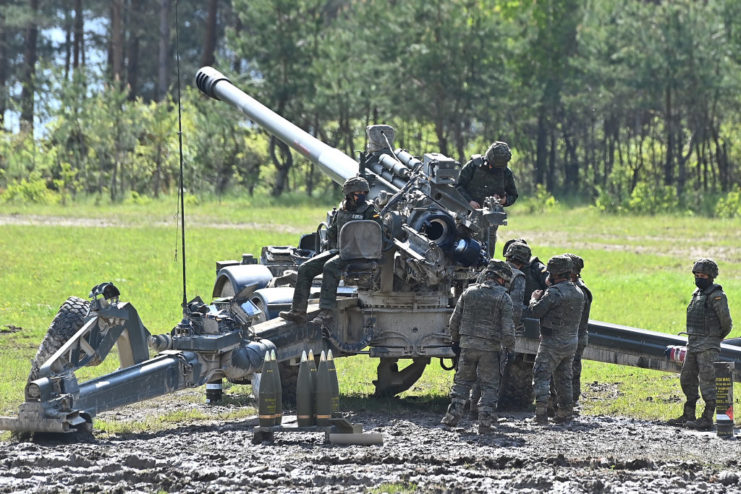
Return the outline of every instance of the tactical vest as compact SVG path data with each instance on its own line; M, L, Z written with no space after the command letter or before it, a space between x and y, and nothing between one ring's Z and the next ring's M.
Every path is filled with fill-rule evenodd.
M686 329L690 337L696 336L715 336L719 337L721 329L720 325L720 321L714 309L710 305L711 296L717 291L722 289L721 285L714 284L709 289L703 290L696 290L688 306L687 311Z
M473 340L474 345L482 350L499 350L500 346L502 328L500 327L501 309L504 299L507 295L505 288L497 284L487 282L483 284L475 285L467 289L461 296L464 300L464 307L460 322L461 347L470 346Z
M541 263L537 257L533 257L527 265L523 266L522 271L525 277L525 290L523 303L528 304L534 290L544 290L548 287L542 282L543 277L542 272L546 267Z
M551 286L548 290L553 290L558 292L560 296L560 302L558 305L551 307L541 320L541 331L544 336L549 336L549 332L555 338L565 343L573 338L575 344L578 333L579 326L583 309L584 300L584 296L574 284L569 281L564 281Z
M483 205L484 199L491 196L496 195L502 196L506 193L505 189L506 181L506 168L493 168L489 169L482 161L482 165L475 167L472 177L470 181L465 188L470 197L477 202Z
M341 208L335 212L332 222L333 222L328 233L330 245L329 244L330 249L337 249L337 238L343 226L350 221L357 220L362 220L373 219L380 222L377 213L373 204L367 202L352 211Z

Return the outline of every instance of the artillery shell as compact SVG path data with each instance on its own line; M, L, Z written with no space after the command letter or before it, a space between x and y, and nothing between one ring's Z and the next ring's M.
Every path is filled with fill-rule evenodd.
M330 379L331 399L331 413L332 417L337 417L340 415L339 400L339 384L335 364L331 349L327 353L327 365Z
M296 397L297 419L298 426L302 427L316 424L313 409L313 396L314 376L316 372L315 368L312 370L309 365L306 352L304 351L301 357L297 381L297 393Z
M272 350L271 355L271 365L273 369L274 389L276 397L276 410L274 416L274 421L275 425L281 425L282 423L283 408L282 397L282 387L279 367L276 356L275 350Z
M266 427L272 426L275 422L276 404L275 381L273 375L274 372L271 364L269 351L265 356L262 370L258 398L258 411L259 425Z
M315 404L316 410L316 421L317 425L329 425L331 416L331 389L330 376L328 368L327 361L324 351L321 352L319 364L317 368L316 379L316 400Z

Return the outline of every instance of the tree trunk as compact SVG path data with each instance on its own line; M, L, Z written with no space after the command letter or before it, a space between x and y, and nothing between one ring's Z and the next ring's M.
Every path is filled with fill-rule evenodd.
M143 21L141 18L141 0L131 0L129 19L129 35L128 58L127 76L128 90L128 100L134 101L138 94L138 57Z
M288 146L271 135L269 147L269 153L274 164L278 172L276 178L274 185L270 194L275 197L280 196L286 190L288 175L293 165L292 155ZM277 152L280 152L279 157Z
M64 79L68 81L71 67L71 57L73 33L72 32L74 28L72 19L71 18L71 12L65 9L64 16L65 43L64 46Z
M5 25L5 18L0 11L0 132L4 130L4 114L7 108L7 86L6 84L8 76L8 58L7 56L8 50L6 45L7 41L7 37Z
M111 5L111 77L115 87L120 88L120 85L123 80L123 53L124 49L123 30L123 0L112 0Z
M29 0L29 4L32 12L32 18L26 29L24 56L24 64L21 79L22 92L21 95L21 125L33 133L35 79L35 66L37 59L37 47L38 27L36 23L36 17L38 13L39 0Z
M535 184L544 184L545 182L547 150L547 138L548 138L545 112L545 108L541 106L538 117L536 151L535 176Z
M666 113L665 118L665 123L667 135L666 138L666 154L664 166L664 185L674 185L674 152L675 142L672 103L671 87L668 86L665 91L665 109Z
M206 23L205 40L204 38L203 49L201 60L201 66L209 66L214 65L215 59L216 32L218 0L209 0L208 5L208 13Z
M77 69L81 64L84 65L84 15L83 11L82 0L75 0L74 3L75 18L74 25L74 32L73 55L72 65L74 69Z
M169 16L170 0L160 0L160 7L159 43L158 56L159 61L158 80L158 84L157 101L163 101L167 96L169 85L168 77L169 43L170 30L169 25Z

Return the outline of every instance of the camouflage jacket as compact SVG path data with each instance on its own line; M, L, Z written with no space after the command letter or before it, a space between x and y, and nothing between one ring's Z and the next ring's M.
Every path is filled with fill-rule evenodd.
M688 334L688 349L694 351L701 351L711 349L720 349L720 342L732 331L732 321L728 305L727 298L720 285L714 284L704 290L696 289L693 294L687 309L687 319L686 330Z
M578 341L578 332L584 305L584 296L572 281L562 281L548 287L540 299L532 301L524 315L540 319L542 341L560 345L576 345Z
M522 326L522 313L525 308L524 301L524 296L526 284L524 273L523 273L510 263L508 263L512 270L512 278L510 282L508 292L512 301L513 307L513 321L516 329Z
M532 294L534 290L544 290L547 288L546 281L548 274L546 267L537 257L532 257L529 263L521 269L525 277L525 290L523 296L523 304L528 305Z
M584 306L578 331L579 343L586 345L588 336L588 322L591 309L591 305L593 297L591 292L581 278L577 278L576 285L584 295Z
M484 198L496 195L502 196L506 194L506 207L514 204L518 197L514 176L510 169L506 167L502 168L490 167L482 156L476 156L461 169L457 182L456 189L469 201L474 200L483 206Z
M338 235L342 228L347 222L355 220L373 220L382 225L379 213L372 202L366 202L352 211L345 209L344 201L340 204L340 208L333 215L327 232L328 244L329 249L338 249L337 243Z
M452 340L458 342L461 348L475 348L487 351L499 351L503 345L506 348L513 348L515 343L512 302L505 288L493 282L488 281L481 284L475 284L466 289L460 297L450 318L449 325Z

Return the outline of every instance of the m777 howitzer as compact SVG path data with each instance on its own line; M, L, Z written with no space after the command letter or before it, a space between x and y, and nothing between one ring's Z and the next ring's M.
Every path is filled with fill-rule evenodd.
M407 389L420 377L431 358L454 359L447 323L458 293L477 275L477 267L487 261L479 241L488 225L505 224L505 213L497 208L474 210L454 188L458 163L434 152L420 160L403 150L384 149L366 154L360 163L319 141L239 90L213 68L202 68L196 76L197 85L205 94L238 107L252 120L311 161L338 183L361 172L368 179L372 198L383 213L384 229L374 222L350 221L339 234L339 251L350 263L340 288L336 324L329 332L312 324L296 324L277 317L278 312L288 307L292 298L291 271L322 248L327 233L321 228L303 237L298 247L263 247L260 264L247 254L239 261L218 261L213 303L205 304L198 297L185 306L183 319L167 334L151 335L130 303L120 302L118 290L109 282L93 288L90 302L74 297L68 298L56 316L34 362L18 417L0 417L0 429L33 432L66 432L89 428L94 416L100 412L180 390L226 379L237 384L251 383L263 365L264 354L273 349L280 364L284 399L292 400L298 372L298 362L303 351L332 350L337 357L365 354L379 359L376 395L394 395ZM665 357L667 347L686 345L685 338L590 320L590 341L583 358L678 373L681 364ZM532 404L532 364L539 340L537 321L530 320L516 342L516 354L506 368L500 406L526 408ZM115 372L80 383L74 373L82 367L99 364L116 344L122 368ZM735 380L741 380L741 346L722 345L720 358L735 363ZM406 368L398 370L398 360L412 361ZM309 305L310 316L318 311L318 305ZM158 354L150 359L150 348Z

